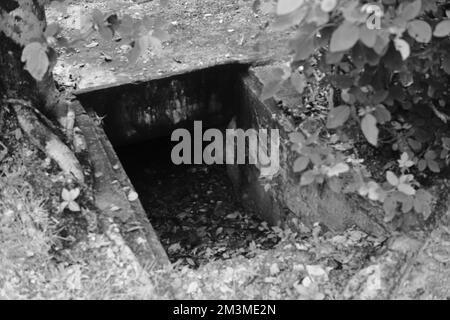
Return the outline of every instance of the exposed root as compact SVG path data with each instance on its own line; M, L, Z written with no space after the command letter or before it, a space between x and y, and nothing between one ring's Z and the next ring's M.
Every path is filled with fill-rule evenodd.
M38 118L34 109L26 101L14 100L7 101L12 105L17 117L19 125L21 128L31 141L34 144L50 158L56 162L63 172L76 178L80 183L84 183L84 175L82 169L82 167L72 151L61 141L57 135L53 133L51 129L47 126Z

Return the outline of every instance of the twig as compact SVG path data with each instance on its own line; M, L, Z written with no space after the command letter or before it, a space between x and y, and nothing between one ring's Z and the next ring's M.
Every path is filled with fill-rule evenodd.
M437 109L434 105L434 104L431 103L427 105L432 109L432 110L437 117L443 122L444 122L446 125L449 120L450 122L450 116L446 115L448 114L443 113L438 110Z
M330 110L334 109L334 89L332 88L331 87L327 98L328 99L329 109Z

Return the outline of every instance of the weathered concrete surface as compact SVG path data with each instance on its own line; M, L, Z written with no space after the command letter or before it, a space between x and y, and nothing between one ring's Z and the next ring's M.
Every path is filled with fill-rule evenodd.
M145 214L139 199L130 198L130 193L134 192L133 187L101 127L97 127L78 102L74 101L72 105L76 113L76 122L86 139L87 148L94 175L94 193L95 203L100 212L100 220L105 231L113 220L119 227L119 232L135 255L142 266L162 266L170 264L168 258Z
M238 113L238 126L245 129L250 128L279 129L282 140L280 154L281 169L279 175L269 183L272 187L266 192L263 186L268 182L258 179L258 171L243 168L244 181L252 181L243 187L249 193L255 195L250 197L255 199L255 203L260 203L259 210L263 212L264 217L271 216L270 222L276 222L284 220L286 216L280 216L283 207L287 207L295 216L308 225L318 222L325 224L330 229L338 231L356 225L368 233L378 236L387 236L390 228L382 222L383 215L381 209L374 206L360 197L336 193L327 187L314 185L301 188L299 181L299 176L292 171L293 162L296 158L296 153L290 149L288 134L294 130L294 124L285 116L272 98L262 102L259 98L262 86L261 78L271 68L266 66L250 68L249 73L241 79L241 96L243 100L238 104L242 107ZM282 101L284 99L301 101L300 95L295 93L293 88L285 88L276 98Z
M128 144L162 136L169 136L177 127L192 128L194 119L203 121L203 127L216 127L224 124L230 119L238 106L238 102L235 94L235 88L241 73L247 69L249 65L241 64L232 64L192 71L181 74L172 74L171 76L140 83L135 83L112 87L108 86L102 89L92 91L88 89L74 92L84 107L95 112L99 117L103 117L104 128L109 138L114 145Z
M170 35L170 39L164 43L161 54L156 54L150 50L135 64L129 64L123 46L128 43L103 40L98 34L94 34L83 43L76 46L77 53L66 53L62 50L54 74L59 83L78 89L93 88L99 86L133 82L139 80L147 80L177 72L208 67L229 62L243 62L268 58L287 49L287 38L292 32L281 33L268 30L261 32L270 19L269 15L255 14L252 10L252 1L234 0L225 1L205 0L169 0L167 7L162 8L157 0L139 3L129 0L116 0L68 1L63 4L68 7L66 14L51 7L46 11L49 22L58 22L64 29L63 35L71 39L75 37L80 27L82 15L96 9L106 14L117 13L137 18L148 17L159 21ZM112 59L105 62L104 55Z

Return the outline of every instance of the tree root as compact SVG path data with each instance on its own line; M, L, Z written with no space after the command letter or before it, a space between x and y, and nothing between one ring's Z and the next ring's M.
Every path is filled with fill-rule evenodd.
M19 125L24 132L33 144L34 144L50 158L56 162L63 172L76 178L80 183L84 183L84 176L82 168L78 160L70 148L39 119L31 105L25 101L15 99L7 101L12 105L17 117Z

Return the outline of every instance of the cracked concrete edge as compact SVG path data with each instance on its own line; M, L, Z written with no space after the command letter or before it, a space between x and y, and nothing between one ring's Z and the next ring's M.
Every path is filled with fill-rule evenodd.
M228 59L199 66L190 67L183 69L159 75L145 76L134 79L128 79L118 80L111 83L74 90L73 95L77 96L101 90L110 89L130 84L137 84L180 76L186 74L207 69L213 67L231 65L247 65L250 67L254 67L268 65L276 61L274 57L270 56L256 56L240 59Z
M78 101L74 100L72 106L76 115L76 124L85 136L89 160L92 166L94 178L94 193L95 203L100 212L101 227L106 234L113 224L119 228L117 233L134 255L144 269L153 268L163 268L170 265L168 257L147 217L139 199L132 201L128 200L127 192L135 191L112 146L102 128L96 125Z

